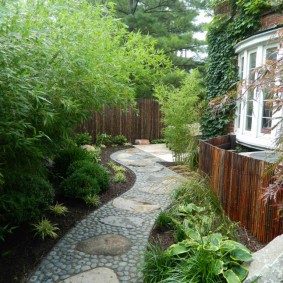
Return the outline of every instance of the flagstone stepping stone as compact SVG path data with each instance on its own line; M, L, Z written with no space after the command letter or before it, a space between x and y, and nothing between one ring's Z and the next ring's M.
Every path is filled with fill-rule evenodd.
M136 171L139 173L149 173L158 172L164 169L162 168L164 167L156 166L146 166L148 167L138 168Z
M125 198L121 197L117 197L112 203L114 207L126 210L138 212L144 212L149 213L154 211L160 209L160 206L149 201L143 199L132 197Z
M161 184L156 185L152 186L138 188L139 191L152 194L159 195L167 195L171 193L174 189L175 188L165 186Z
M100 222L113 226L115 226L127 228L136 228L142 226L144 220L138 217L125 217L113 216L110 216L100 219Z
M119 283L117 276L114 271L108 268L100 267L102 268L97 268L84 272L81 273L68 278L60 282L61 283Z
M132 154L122 153L119 154L115 157L118 159L122 159L120 160L124 159L127 159L132 157Z
M102 235L95 237L90 238L79 242L76 247L76 249L82 252L93 255L108 255L112 256L119 255L126 253L131 247L131 242L126 238L118 235L110 234L105 234L107 235Z
M149 175L149 177L145 180L148 182L161 182L167 177L163 177L165 176L163 175L159 174L161 175Z

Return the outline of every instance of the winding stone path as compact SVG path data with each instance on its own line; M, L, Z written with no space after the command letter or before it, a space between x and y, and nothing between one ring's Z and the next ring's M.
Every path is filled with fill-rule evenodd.
M169 205L171 201L170 193L184 180L180 176L157 162L162 160L157 157L138 149L134 148L113 153L111 158L131 169L136 175L136 182L130 190L119 197L103 206L89 215L66 234L46 257L35 272L29 279L29 283L104 283L142 283L142 275L140 269L150 232L159 213Z

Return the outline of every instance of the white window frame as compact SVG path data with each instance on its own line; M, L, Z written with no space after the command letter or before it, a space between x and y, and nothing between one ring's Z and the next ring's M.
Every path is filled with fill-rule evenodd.
M236 116L234 122L234 129L238 142L257 148L273 149L276 135L277 135L278 129L274 127L278 121L277 118L283 115L283 111L272 116L272 125L270 133L266 133L262 132L263 104L263 95L262 91L255 90L253 106L253 118L251 131L244 130L246 126L247 96L247 86L245 82L248 78L249 66L249 54L257 51L256 62L256 68L265 64L267 49L274 47L279 47L277 30L271 30L248 38L237 44L235 50L238 55L239 77L243 74L243 78L242 93L237 102ZM242 66L242 60L244 60L244 66ZM241 111L239 111L239 107L241 107ZM239 119L239 113L241 116ZM240 118L240 124L238 123Z

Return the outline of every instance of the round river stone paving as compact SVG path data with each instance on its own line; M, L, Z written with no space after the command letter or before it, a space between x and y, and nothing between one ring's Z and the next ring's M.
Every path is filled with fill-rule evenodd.
M114 207L126 210L138 212L144 212L149 213L156 210L160 209L160 206L151 202L148 201L140 198L130 197L125 198L121 197L117 197L112 203Z
M131 242L126 238L118 235L110 234L105 234L107 235L102 235L95 237L90 238L82 241L77 244L76 249L82 252L93 255L108 255L112 256L119 255L126 253L131 247Z
M142 225L144 221L142 218L136 217L127 217L111 216L107 216L109 217L101 218L100 221L101 222L108 225L121 227L128 228L136 228Z
M129 166L136 167L145 167L151 165L153 165L153 162L150 160L139 160L133 161L123 160L124 163Z
M108 268L100 267L102 268L96 268L76 275L68 278L60 282L61 283L119 283L117 276L114 271Z

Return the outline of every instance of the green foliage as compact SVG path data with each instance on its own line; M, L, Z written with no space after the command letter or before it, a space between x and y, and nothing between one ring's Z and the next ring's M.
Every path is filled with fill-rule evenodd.
M171 213L167 210L163 211L162 211L158 216L155 222L156 227L163 227L163 228L167 227L169 228L172 224L172 217Z
M229 240L221 235L220 233L214 233L203 237L195 230L192 229L187 232L187 239L168 248L167 252L169 257L176 257L177 266L170 270L170 278L181 279L185 282L193 278L195 282L226 282L230 283L235 282L243 282L249 271L244 267L239 264L243 261L249 261L252 257L250 251L244 246L239 243ZM176 282L181 282L177 280Z
M230 283L243 282L248 273L247 269L240 264L244 261L249 261L252 257L250 252L246 247L239 243L229 239L233 234L235 226L224 214L223 210L217 197L213 191L209 189L207 180L195 174L190 181L179 188L175 193L172 205L168 211L162 212L157 220L157 225L170 228L170 230L175 232L177 243L170 246L167 250L163 250L159 245L149 246L148 250L145 255L145 262L143 268L143 278L145 283L161 282L165 283L174 282L192 282L196 283L203 282L219 283L226 282Z
M49 209L54 215L59 216L64 215L69 212L68 208L62 204L57 203L54 205L49 206Z
M71 198L77 198L83 200L87 197L90 196L98 194L100 191L100 187L97 180L91 176L90 176L85 173L78 171L76 171L69 176L61 183L60 188L64 195Z
M112 136L105 133L101 133L103 134L98 134L96 137L96 144L99 146L103 145L108 146L112 144L113 143L113 139Z
M127 179L124 173L122 172L117 172L112 179L113 182L116 183L124 183L128 180Z
M174 262L171 257L167 255L166 251L164 251L160 245L149 245L144 255L144 263L142 271L143 275L143 282L147 283L151 283L164 282L163 280L167 278L168 278L168 272L173 265L174 267ZM176 282L182 282L180 281L173 281Z
M33 175L27 176L17 176L17 178L8 184L6 186L7 191L0 196L0 213L6 222L18 224L23 223L28 223L32 221L38 220L41 216L43 211L53 202L54 196L54 190L51 185L45 177L41 176Z
M51 223L48 219L44 218L42 220L35 224L33 224L35 232L35 236L38 236L42 238L43 241L46 237L57 238L58 236L58 235L55 231L59 230L59 229L56 224Z
M104 191L108 189L110 180L110 175L108 171L102 166L98 164L93 163L92 161L86 160L82 160L74 162L70 165L67 171L67 176L70 176L75 173L81 173L90 177L96 180L99 186L100 190L100 191Z
M160 138L162 139L157 139L151 140L151 144L160 144L167 143L167 140L164 138Z
M187 49L191 51L197 51L201 50L204 43L193 38L193 31L201 31L201 25L196 25L192 23L198 14L198 8L204 7L205 1L191 1L186 0L176 1L171 1L145 0L141 1L121 0L117 1L103 1L106 2L115 2L116 16L119 18L128 26L128 30L132 32L136 32L140 31L143 35L149 35L156 39L158 50L163 49L172 61L174 65L187 70L188 71L195 68L199 65L203 64L193 58L187 58L179 57L175 54L177 50ZM142 89L144 93L146 90Z
M108 161L108 166L113 169L115 173L116 173L120 172L125 173L126 171L125 167L121 166L118 165L111 161L109 163Z
M99 206L101 203L100 199L98 195L92 194L94 195L89 195L84 198L85 203L90 206Z
M78 146L83 145L90 145L92 142L92 137L89 133L85 132L87 133L79 133L75 135L74 140L75 142Z
M25 189L17 190L22 181L14 182L15 186L11 187L6 182L16 178L15 172L24 177L43 170L47 159L55 156L58 149L64 147L67 138L72 134L75 127L88 117L91 110L99 110L105 104L127 108L134 103L136 84L144 85L150 80L152 87L171 69L171 64L162 53L156 54L155 44L150 37L135 33L129 33L121 22L113 17L113 11L100 6L93 6L88 1L64 0L36 0L24 1L17 0L13 1L0 1L0 59L1 63L0 78L1 84L0 107L0 171L6 183L1 186L5 193L1 195L1 210L10 215L16 214L15 221L25 221L38 215L40 210L33 190ZM61 152L62 161L57 155L55 167L60 175L64 175L70 163L76 160L74 152L65 155ZM21 207L26 205L26 211Z
M6 235L8 234L12 234L14 229L18 228L15 226L6 225L4 226L0 225L0 240L4 242L5 240Z
M54 172L58 174L59 176L66 177L69 166L73 163L77 161L84 160L91 160L92 155L87 151L81 148L81 147L74 146L70 146L60 150L57 154L54 159Z
M123 135L117 135L113 137L113 144L122 145L126 143L127 143L127 138Z
M173 150L175 156L177 161L182 161L184 153L186 153L191 140L195 134L193 124L198 122L200 114L199 109L200 98L204 93L203 81L196 69L184 80L182 87L179 89L169 89L165 87L160 87L156 89L156 95L161 105L161 110L163 114L163 120L165 125L164 134L168 144L169 148Z

